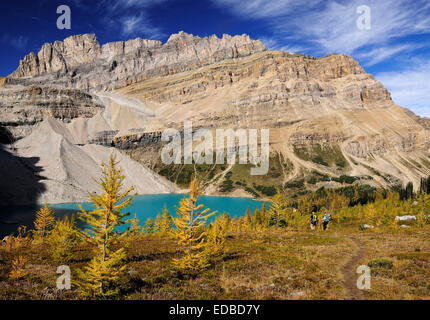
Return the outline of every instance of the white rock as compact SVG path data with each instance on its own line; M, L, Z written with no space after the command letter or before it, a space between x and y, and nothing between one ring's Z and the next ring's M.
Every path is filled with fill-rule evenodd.
M398 221L412 221L416 220L416 216L409 215L406 215L402 216L396 216L395 220Z
M306 293L302 291L297 291L299 292L295 292L291 293L291 296L294 297L305 297L306 295Z

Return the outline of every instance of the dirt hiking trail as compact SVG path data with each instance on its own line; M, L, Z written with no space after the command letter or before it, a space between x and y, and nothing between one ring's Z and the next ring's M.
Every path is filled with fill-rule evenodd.
M358 248L355 253L341 269L342 274L344 279L343 284L346 292L345 299L348 300L358 300L363 299L362 291L357 288L357 280L359 275L355 273L361 258L365 255L365 249L363 245L357 239L350 237L347 238Z

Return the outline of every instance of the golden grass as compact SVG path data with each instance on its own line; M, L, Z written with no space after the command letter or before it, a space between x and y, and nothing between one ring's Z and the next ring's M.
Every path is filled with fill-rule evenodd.
M357 248L350 239L356 238L366 250L358 263L368 265L372 260L372 286L370 291L361 293L363 299L430 299L430 253L429 224L423 229L412 228L395 230L386 229L359 231L357 226L343 227L333 225L328 231L296 231L281 229L269 229L263 234L231 235L227 238L225 256L217 260L204 272L194 276L178 274L171 266L171 259L182 254L178 249L174 240L158 236L144 236L130 243L128 247L129 271L123 281L120 299L346 299L347 293L343 280L344 276L342 268L357 252ZM49 292L55 292L57 265L51 261L48 249L43 247L25 247L13 252L0 249L0 299L74 299L79 298L75 289L57 295ZM25 269L28 275L23 279L11 281L8 277L11 267L11 261L20 254L28 259ZM72 275L77 268L81 268L88 262L92 251L87 247L82 247L75 252L76 259L70 263Z
M358 233L357 237L366 248L366 252L362 260L362 264L369 264L372 260L376 261L372 267L372 289L364 296L369 299L430 299L430 239L428 235L430 230L428 226L423 230L401 230L394 232L382 232ZM391 263L377 263L380 259Z

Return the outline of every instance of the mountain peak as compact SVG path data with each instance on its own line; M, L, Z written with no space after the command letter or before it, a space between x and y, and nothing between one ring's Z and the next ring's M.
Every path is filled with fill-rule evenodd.
M192 34L187 33L183 31L179 31L178 33L174 34L171 35L167 41L167 43L174 41L178 39L200 39L200 37L196 36L195 36Z

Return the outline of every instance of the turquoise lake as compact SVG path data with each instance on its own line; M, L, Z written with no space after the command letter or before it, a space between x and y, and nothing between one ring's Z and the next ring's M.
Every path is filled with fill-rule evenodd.
M188 196L183 194L161 194L157 195L143 195L135 197L130 207L126 208L125 212L129 212L131 218L136 214L142 226L148 218L155 218L162 208L166 205L172 215L175 215L175 207L183 197ZM209 208L213 211L218 211L218 214L227 213L232 217L236 217L243 216L248 208L252 211L262 206L263 202L245 198L206 196L200 196L198 204L204 204L205 208ZM35 212L41 207L36 204L31 206L18 206L0 207L0 236L3 237L16 231L18 225L25 225L30 228L33 227L33 223ZM94 209L91 203L69 203L67 204L55 204L49 205L54 211L57 217L75 214L79 209L79 204L86 210Z

